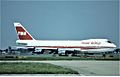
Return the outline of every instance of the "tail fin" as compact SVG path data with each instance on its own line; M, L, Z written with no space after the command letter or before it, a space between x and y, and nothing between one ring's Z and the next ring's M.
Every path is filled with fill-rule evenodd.
M20 23L16 23L16 21L14 24L17 34L19 40L34 40L34 39L27 31Z

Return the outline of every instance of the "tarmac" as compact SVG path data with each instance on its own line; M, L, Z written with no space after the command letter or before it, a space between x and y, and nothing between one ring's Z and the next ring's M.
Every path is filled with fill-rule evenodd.
M78 77L79 75L86 76L120 76L120 69L119 71L120 67L120 61L101 61L87 60L73 60L69 61L65 60L61 60L57 61L59 60L55 61L23 61L19 60L21 61L0 61L1 62L34 62L45 63L49 63L60 66L67 68L70 68L79 72L79 73ZM43 74L39 74L36 76L40 75L44 76L48 76L50 74L46 75ZM55 74L51 74L55 76L61 76L59 75ZM64 76L64 74L62 74L60 75ZM32 75L31 73L30 75Z

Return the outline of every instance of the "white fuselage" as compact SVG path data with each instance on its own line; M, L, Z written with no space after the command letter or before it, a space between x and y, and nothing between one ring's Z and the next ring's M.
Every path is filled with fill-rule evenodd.
M16 43L19 44L26 45L24 46L31 47L38 47L44 49L66 49L64 50L70 49L74 50L87 51L104 51L102 52L107 51L113 51L116 46L117 45L112 44L114 43L110 43L106 42L109 40L105 39L90 39L86 40L77 41L73 41L69 40L71 41L67 40L69 41L59 40L53 40L55 41L51 40L17 40Z

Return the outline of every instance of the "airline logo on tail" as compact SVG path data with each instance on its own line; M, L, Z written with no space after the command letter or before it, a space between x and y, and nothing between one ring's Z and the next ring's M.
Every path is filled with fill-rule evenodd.
M18 30L18 35L26 35L26 32L19 32Z
M28 33L30 32L26 32L28 31L19 23L14 23L14 24L17 34L19 40L34 40L34 38Z

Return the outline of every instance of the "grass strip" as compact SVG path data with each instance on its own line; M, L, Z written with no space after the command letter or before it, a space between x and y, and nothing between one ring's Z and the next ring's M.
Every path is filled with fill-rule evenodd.
M65 56L55 57L44 57L36 56L38 57L28 56L14 56L16 57L10 56L6 56L8 57L0 57L0 60L36 60L40 61L45 60L116 60L116 61L120 60L119 58L87 58L81 57L83 58L79 57L69 57Z
M46 63L29 63L17 62L13 63L9 62L11 63L7 62L1 62L0 65L0 74L77 74L79 73L73 70L68 68L64 68L60 66L55 65Z

